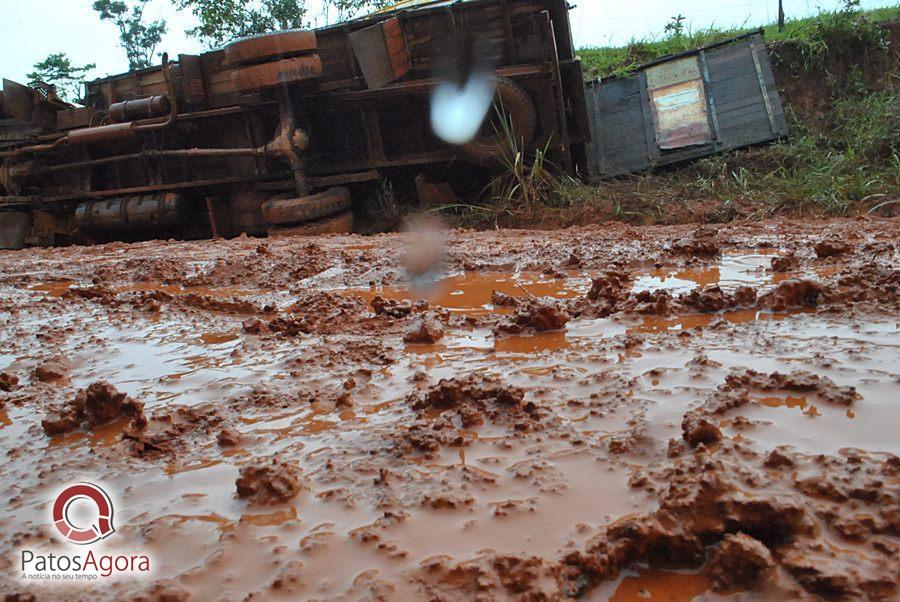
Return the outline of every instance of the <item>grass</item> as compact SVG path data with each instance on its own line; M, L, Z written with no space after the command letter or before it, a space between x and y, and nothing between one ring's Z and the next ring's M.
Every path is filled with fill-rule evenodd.
M757 29L746 27L724 29L713 27L691 31L678 17L673 17L658 38L634 39L623 47L605 47L583 48L579 50L587 79L625 76L642 64L660 58L730 38ZM768 43L789 40L801 43L807 56L813 57L820 56L828 50L828 38L834 35L847 33L846 28L855 28L850 33L857 35L868 35L873 33L878 22L900 20L900 6L876 9L869 11L856 11L852 0L841 11L823 12L814 17L786 21L783 31L778 31L776 23L765 26L765 38ZM848 14L854 17L848 20Z
M444 208L457 224L480 227L517 226L556 227L610 220L644 223L724 222L739 218L761 219L779 214L842 216L874 210L889 212L900 208L900 77L882 68L886 58L898 52L888 46L886 31L877 23L900 18L900 7L861 12L850 0L844 10L787 23L783 32L768 27L766 38L775 43L772 60L799 82L800 94L811 94L824 103L817 109L795 112L787 95L783 99L791 133L789 139L765 146L743 149L660 170L588 184L565 176L554 175L545 151L526 159L508 130L504 130L511 145L501 174L485 192L485 203ZM588 49L580 52L591 76L624 75L641 63L739 34L743 29L690 32L675 18L661 40L634 42L623 48Z

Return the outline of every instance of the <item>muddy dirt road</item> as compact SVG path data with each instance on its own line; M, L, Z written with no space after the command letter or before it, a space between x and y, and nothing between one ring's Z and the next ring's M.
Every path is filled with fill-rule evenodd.
M445 279L437 288L409 290L403 266L404 235L179 243L159 242L0 253L0 471L5 492L0 520L0 587L4 593L80 599L472 599L581 597L620 600L897 598L900 569L900 323L899 220L849 220L642 228L614 225L549 232L448 233ZM152 577L67 585L22 583L17 550L60 542L48 508L61 486L82 481L102 483L115 502L116 533L101 544L111 551L144 551L152 556Z

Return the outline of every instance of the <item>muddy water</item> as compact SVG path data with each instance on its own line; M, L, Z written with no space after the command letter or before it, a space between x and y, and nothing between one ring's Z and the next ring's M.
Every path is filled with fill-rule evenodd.
M716 284L727 290L746 284L764 293L789 277L834 278L857 261L854 255L824 263L809 250L793 273L780 275L768 269L772 257L822 235L816 230L791 236L750 229L731 234L739 245L712 259L673 257L662 252L674 232L649 231L631 241L617 233L596 234L579 243L582 266L567 266L574 234L461 235L452 243L457 254L489 268L474 271L461 266L434 291L365 285L372 280L403 281L392 260L400 243L390 236L369 244L329 237L302 251L326 258L311 280L270 287L269 276L208 288L131 282L106 275L121 303L64 297L66 289L92 280L91 249L64 250L57 263L45 256L37 274L25 253L0 256L3 273L16 278L0 315L7 327L0 336L0 370L18 376L20 386L0 394L0 448L7 460L0 469L9 490L0 524L4 559L25 539L48 546L55 537L47 519L48 504L62 485L76 481L100 481L113 494L118 533L103 545L116 550L148 550L156 561L150 582L123 578L93 591L90 597L127 598L161 584L199 599L285 598L472 599L477 592L490 599L543 590L553 599L572 589L559 580L561 559L593 548L610 524L659 511L663 481L654 489L638 485L637 475L672 463L671 444L682 440L682 419L717 393L733 372L807 372L856 389L859 397L848 406L830 400L821 391L750 387L743 403L714 416L724 438L713 450L737 443L761 455L781 445L801 453L837 456L845 447L897 455L898 327L892 307L875 305L852 308L730 309L715 313L592 315L582 304L592 278L623 257L632 257L630 291L665 289L675 294ZM133 309L129 294L157 291L259 301L273 290L282 309L256 317L266 323L311 292L340 290L346 298L428 299L432 311L449 310L443 338L432 344L404 344L401 337L417 316L394 319L357 309L295 335L244 331L248 316L166 302L158 313ZM100 379L144 402L150 432L163 431L164 452L134 448L125 419L50 437L40 427L45 415ZM696 564L672 566L639 559L591 585L589 598L618 600L687 600L710 595L712 583ZM288 239L270 243L262 260L255 244L243 241L148 245L133 250L153 259L154 272L217 271L217 261L286 262L302 248ZM465 423L463 411L415 408L441 380L474 376L515 388L534 409L529 422L488 398L475 405L480 421ZM237 497L235 483L243 467L274 455L294 466L301 486L298 495L271 505ZM565 305L574 318L558 331L494 334L511 310L492 306L493 292ZM811 596L782 570L767 585L726 591L750 600ZM62 593L18 581L12 563L0 564L2 592ZM65 359L64 378L40 383L34 370L53 357ZM525 576L502 572L508 558L538 559ZM794 489L772 484L765 493L811 503ZM100 257L106 266L130 259L127 247ZM223 429L235 434L235 445L219 444ZM361 251L373 259L363 267L354 256ZM522 269L497 270L502 262ZM85 598L83 589L63 594Z
M536 272L467 272L448 276L430 287L417 289L400 286L371 286L367 288L342 291L348 295L359 296L369 302L377 296L387 299L415 301L423 299L435 305L457 312L476 314L491 312L505 312L505 308L494 308L491 298L495 292L515 297L545 297L553 299L570 299L584 294L590 288L591 278L600 274L596 271L575 269L548 275ZM636 270L633 291L665 290L681 292L704 286L717 285L728 288L745 284L758 285L770 284L775 281L773 273L767 271L776 249L752 249L727 252L711 266L699 267L665 267Z
M343 294L361 297L369 302L377 296L386 299L416 301L423 299L454 312L477 314L493 312L505 312L505 308L495 308L492 303L493 292L517 297L522 295L560 299L572 298L581 295L590 285L590 278L562 278L545 276L538 273L478 272L466 272L444 278L430 287L417 289L400 286L374 286L364 289L343 290Z

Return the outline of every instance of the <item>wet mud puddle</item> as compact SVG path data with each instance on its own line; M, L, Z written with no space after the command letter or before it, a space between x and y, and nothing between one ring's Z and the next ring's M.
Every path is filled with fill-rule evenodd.
M854 313L813 307L728 309L705 313L678 310L664 315L617 312L599 316L585 299L602 264L549 272L461 272L426 293L395 287L323 287L314 310L303 312L304 297L283 293L276 311L244 313L165 300L157 312L134 311L129 294L159 290L121 284L113 301L65 296L75 280L32 285L27 317L13 306L0 309L0 317L14 326L3 334L0 371L17 377L0 406L0 448L7 459L0 471L11 488L0 523L0 544L9 551L24 537L45 543L54 536L45 519L47 501L62 482L98 479L117 493L117 547L149 549L158 560L151 583L119 580L93 593L115 599L142 594L243 599L252 594L267 599L502 599L523 593L619 600L689 600L738 593L748 599L813 598L785 567L754 585L723 590L714 568L700 568L727 537L711 528L713 545L694 558L653 525L691 522L676 512L700 486L688 481L705 457L725 468L709 476L723 482L741 473L740 496L809 506L822 503L823 486L776 478L781 461L805 477L830 464L815 457L841 458L855 448L862 464L898 451L895 407L900 347L896 315L876 308ZM777 250L725 250L720 258L630 268L629 293L664 290L676 295L717 285L727 292L748 285L764 293L786 279L768 267ZM50 435L41 423L99 380L143 403L148 425L137 431L128 417ZM573 316L561 329L507 333L501 328L532 300L559 305ZM404 335L427 312L445 330L434 343L403 343ZM376 315L371 304L375 297L398 302L428 300L428 311ZM870 558L878 557L857 523L834 520L857 538L840 544ZM253 298L265 285L249 281L246 286L199 291L210 298ZM649 554L641 533L660 538L668 564ZM815 276L823 266L808 260L788 277ZM3 592L23 589L2 565ZM871 512L876 494L867 490L857 513ZM889 488L896 485L896 475L871 472ZM339 317L320 323L308 314L324 311ZM782 545L747 527L766 546ZM520 298L519 306L496 303L504 296ZM816 546L816 535L801 534L796 539ZM174 297L191 292L179 286L166 292ZM379 244L366 245L365 252L379 256ZM727 499L709 503L718 508L736 503Z

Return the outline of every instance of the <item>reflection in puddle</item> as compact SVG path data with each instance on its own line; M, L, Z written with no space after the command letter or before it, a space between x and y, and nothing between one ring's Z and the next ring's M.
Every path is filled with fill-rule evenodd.
M241 522L262 527L279 526L298 518L296 507L290 507L287 511L275 511L270 513L260 514L245 514L240 517Z
M126 286L114 287L115 292L119 293L132 292L163 292L172 295L183 295L194 294L212 297L222 297L249 296L265 294L268 291L244 289L236 287L217 287L195 286L184 287L180 285L172 284L165 284L157 282L140 282L130 284Z
M76 442L86 440L92 448L97 446L110 447L114 445L122 439L122 435L128 427L130 423L129 419L120 418L109 423L95 427L88 431L79 430L59 435L53 436L49 441L49 446L67 445Z
M557 332L540 333L529 335L512 335L496 337L494 341L494 350L498 352L509 353L527 354L562 350L568 348L569 344L567 340L565 331L555 331Z
M674 330L687 330L700 327L706 327L719 317L733 324L744 324L759 321L779 321L794 315L804 313L810 314L815 312L815 308L802 308L785 312L777 312L761 311L753 309L725 311L721 313L689 314L669 317L653 316L644 317L641 323L628 331L650 334L655 333L661 333Z
M582 319L569 322L564 330L523 334L495 336L491 330L482 328L469 331L458 331L450 333L435 344L408 344L404 347L405 352L422 356L453 352L479 351L527 355L566 350L575 345L612 338L627 333L627 326L609 319Z
M687 573L664 570L656 570L637 568L637 576L626 576L622 580L609 602L636 602L650 600L665 602L689 602L699 595L710 590L710 582L705 576L699 573Z
M699 286L704 287L720 283L720 271L717 267L705 268L667 269L666 268L654 269L643 275L636 277L633 286L634 291L654 291L663 289L673 292L685 292Z
M203 402L229 395L237 388L250 385L262 378L270 378L276 370L278 358L289 350L297 351L297 343L280 342L271 355L254 357L252 361L235 352L243 339L238 333L227 329L198 333L183 328L179 323L161 319L145 329L108 327L99 330L96 335L101 344L64 348L74 366L72 381L75 386L84 387L98 380L109 380L121 391L143 400Z
M227 343L235 341L239 339L239 335L232 333L205 333L200 336L202 342L207 345L215 345Z
M724 288L731 288L743 285L761 286L775 282L768 270L774 249L755 249L724 253L719 263L708 266L680 268L657 268L638 275L635 279L633 287L635 291L648 291L665 290L675 293L687 292L694 288L718 285Z
M28 290L33 291L44 292L53 297L61 297L75 284L75 280L60 280L42 283L29 287Z
M559 299L573 298L584 294L590 283L589 279L555 279L536 273L522 273L516 274L484 272L468 272L447 278L430 290L412 290L402 287L375 287L368 289L346 291L346 294L362 297L368 304L377 295L390 300L404 300L415 301L426 298L430 303L456 312L473 313L487 313L495 310L492 299L493 291L516 297L549 297ZM496 308L497 313L505 313L510 311L504 308Z
M806 408L808 404L806 397L796 397L788 395L784 397L773 396L769 396L758 398L757 401L761 404L770 407L776 407L799 408L802 410Z
M196 294L205 296L216 297L248 296L265 294L269 291L243 289L236 287L218 287L192 286L186 287L175 284L166 284L158 282L136 282L124 286L112 287L114 293L141 292L162 292L172 295L179 295ZM52 297L61 297L71 288L77 284L74 280L60 280L41 283L28 287L29 291L43 292Z

